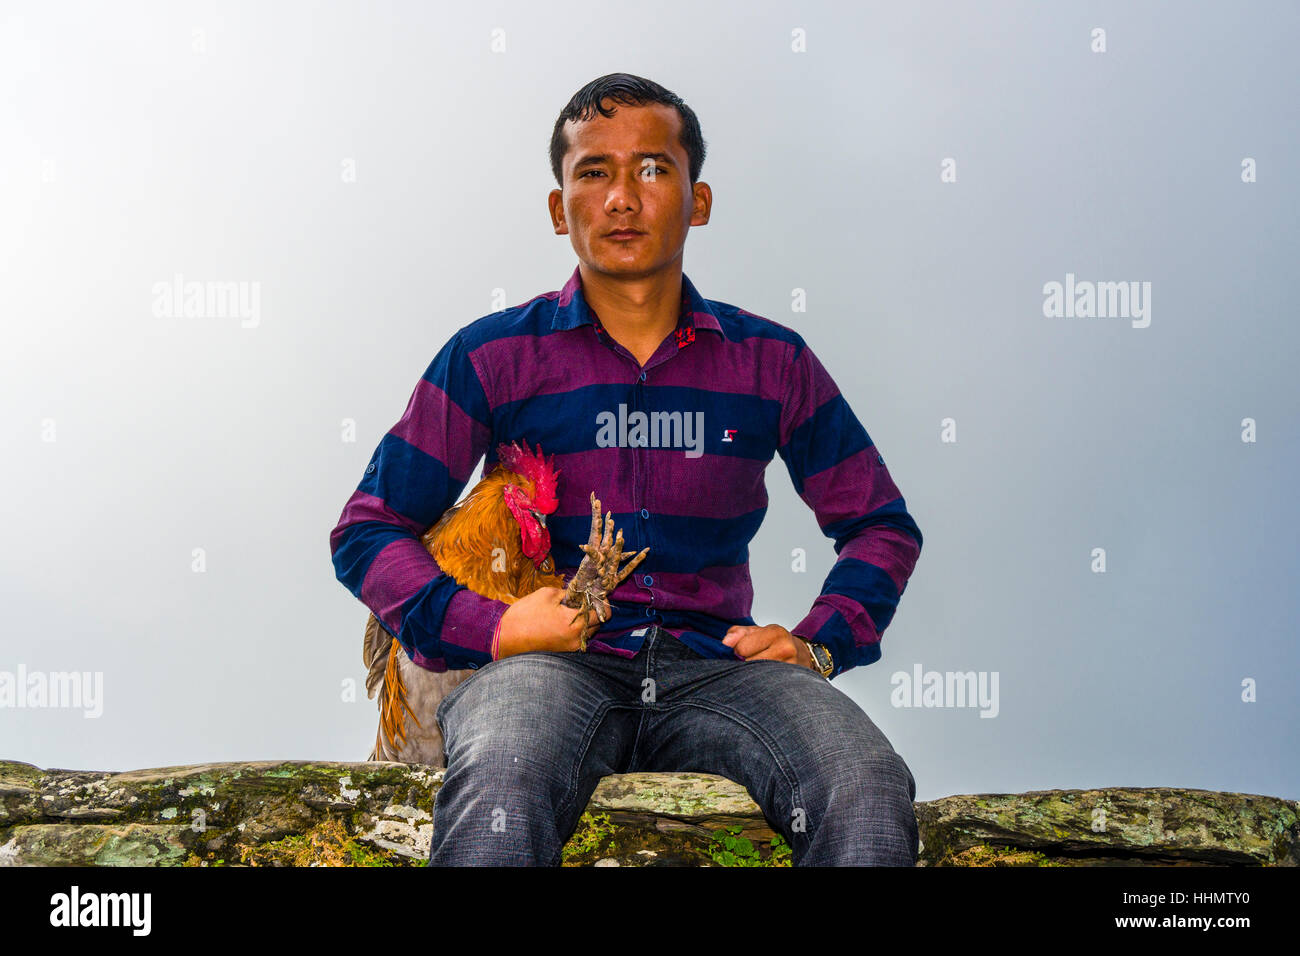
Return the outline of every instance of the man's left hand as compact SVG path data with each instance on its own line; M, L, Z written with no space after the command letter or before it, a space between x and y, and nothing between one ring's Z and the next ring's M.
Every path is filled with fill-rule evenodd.
M731 626L724 636L723 643L732 648L733 652L743 660L749 661L763 659L777 660L795 664L816 670L815 663L806 643L793 635L781 625L760 626Z

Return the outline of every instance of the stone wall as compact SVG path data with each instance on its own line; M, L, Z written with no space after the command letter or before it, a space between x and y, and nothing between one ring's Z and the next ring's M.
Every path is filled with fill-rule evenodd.
M205 764L117 772L44 769L22 762L0 761L0 865L423 865L429 851L433 804L443 776L440 770L401 763L284 761ZM1109 788L952 796L915 804L922 841L920 865L1297 865L1300 861L1300 803L1270 796L1169 788ZM719 776L693 773L638 773L603 778L565 852L565 865L790 865L789 853L743 787Z

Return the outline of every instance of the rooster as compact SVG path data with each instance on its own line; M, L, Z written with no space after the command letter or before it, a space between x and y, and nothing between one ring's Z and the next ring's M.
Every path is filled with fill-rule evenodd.
M620 569L623 558L623 532L612 538L613 522L608 513L602 526L600 501L591 493L592 519L589 541L581 546L585 556L568 585L555 571L546 517L557 509L556 486L559 473L538 447L534 454L525 440L522 450L517 443L498 445L499 464L425 533L420 540L445 573L478 594L510 604L542 587L566 588L561 604L578 610L573 619L586 619L579 643L582 651L592 630L591 613L602 623L610 619L608 596L644 559L649 549L643 549ZM434 717L439 703L453 688L474 674L472 669L437 672L417 666L372 613L367 621L362 656L368 670L366 685L369 699L379 694L380 721L376 741L368 760L388 760L445 767L442 733ZM408 715L417 729L407 727Z

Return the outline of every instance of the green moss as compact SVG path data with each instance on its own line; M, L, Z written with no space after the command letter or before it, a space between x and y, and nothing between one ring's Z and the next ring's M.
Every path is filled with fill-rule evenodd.
M287 836L279 840L253 846L240 847L240 861L251 866L355 866L378 867L423 865L423 861L411 861L392 853L371 848L360 843L349 833L340 820L331 815L304 833Z
M707 866L714 864L705 837L693 829L665 830L619 822L618 815L605 812L596 813L585 811L561 854L561 865L568 867L590 866L602 859L613 857L623 865Z
M1062 866L1063 864L1051 861L1042 853L1017 848L985 844L980 844L958 852L947 852L933 864L937 866L984 867L1029 866Z

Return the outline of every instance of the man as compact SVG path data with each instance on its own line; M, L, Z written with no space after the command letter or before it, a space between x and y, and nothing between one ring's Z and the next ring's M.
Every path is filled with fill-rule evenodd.
M923 540L878 452L819 361L796 332L739 308L703 298L681 269L686 233L709 220L712 190L698 178L705 147L694 112L658 83L614 73L580 89L556 121L550 154L558 188L548 198L555 232L569 237L580 263L563 288L474 321L455 334L426 371L402 419L385 437L330 539L338 578L383 620L397 622L400 645L424 666L478 669L443 700L436 715L444 734L447 769L436 803L430 865L555 864L601 776L630 771L700 771L720 774L744 785L792 849L794 865L914 865L918 848L912 772L867 715L826 679L880 658L880 641L919 555ZM548 522L556 566L569 575L577 568L590 524L589 492L595 491L624 533L628 553L650 547L649 557L612 596L613 615L578 653L582 621L560 603L561 589L543 588L508 606L468 591L440 572L417 539L461 493L482 454L490 471L497 444L521 438L546 449L561 470L559 506ZM767 508L762 471L778 452L839 556L809 614L792 628L754 623L747 548Z

